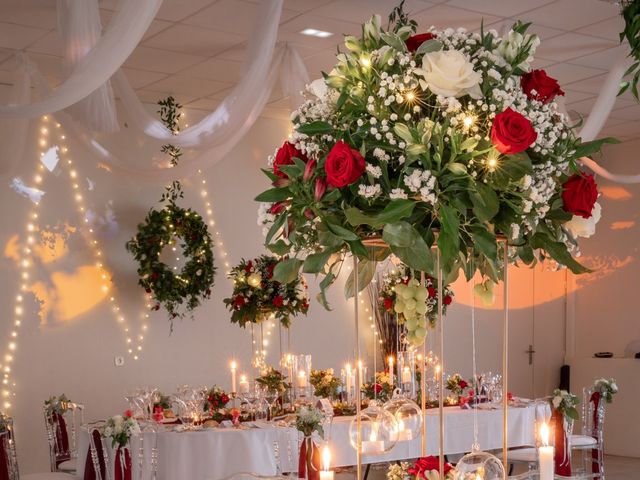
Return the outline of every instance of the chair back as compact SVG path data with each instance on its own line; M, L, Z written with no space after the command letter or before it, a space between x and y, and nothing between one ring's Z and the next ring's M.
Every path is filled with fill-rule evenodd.
M71 402L65 404L65 411L61 414L44 409L45 424L50 455L51 472L58 471L59 464L72 459L77 458L77 433L78 429L84 422L84 405Z
M93 428L89 430L90 440L90 446L87 460L85 463L85 470L83 478L85 480L111 480L110 469L109 467L110 463L107 445L106 445L98 428Z
M10 417L4 417L0 420L3 428L0 432L0 480L19 480L19 471L18 467L13 428L13 419Z

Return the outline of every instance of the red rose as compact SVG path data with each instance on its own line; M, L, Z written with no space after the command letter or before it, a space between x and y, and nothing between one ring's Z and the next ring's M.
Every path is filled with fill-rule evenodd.
M437 290L433 287L429 287L427 288L428 292L429 298L435 298L437 295Z
M281 308L283 305L284 299L282 296L278 295L274 297L273 301L273 305L277 308Z
M520 83L522 89L529 99L533 100L537 100L546 104L553 100L556 96L564 94L557 80L547 75L545 70L533 70L522 75Z
M227 394L222 394L221 398L221 402L223 406L226 405L229 401L230 400Z
M468 383L464 380L460 380L459 385L459 386L461 389L465 389L468 385Z
M314 200L317 202L321 200L325 193L327 188L327 184L325 178L323 177L318 177L317 179L316 177L314 196Z
M452 302L452 297L449 295L445 295L443 299L444 306L445 305L449 306Z
M280 171L279 167L285 165L290 165L294 164L293 158L295 157L305 162L308 161L307 157L301 152L292 144L286 141L278 151L277 151L275 159L273 163L273 170L275 174L282 178L286 178L288 177L285 173Z
M235 309L239 310L245 305L246 301L244 297L240 295L237 295L233 300L233 305Z
M492 142L498 151L503 154L515 154L526 150L537 138L537 134L533 128L530 121L521 114L508 107L502 112L495 116L491 132L491 138Z
M393 306L393 300L390 298L385 298L384 301L384 308L389 311L392 310Z
M125 411L123 415L126 418L131 418L133 417L133 413L132 410L129 409Z
M275 215L277 215L286 209L290 202L288 201L280 201L282 202L277 202L272 205L269 209L269 213Z
M267 265L266 269L267 273L267 278L270 279L273 277L273 272L276 265L276 263L272 263L272 264Z
M324 167L327 175L327 183L332 186L337 188L341 188L352 184L361 177L365 170L365 161L358 151L352 148L343 141L339 141L333 147L327 156Z
M406 43L407 49L411 52L415 52L419 47L423 43L429 40L436 38L436 35L429 33L424 33L411 36L405 40L405 45Z
M439 472L439 458L434 456L427 456L429 457L424 457L417 460L416 461L413 467L409 468L408 471L411 475L414 475L420 478L426 478L424 473L434 470ZM445 462L444 467L444 476L453 468L451 464Z
M562 197L563 203L563 208L565 211L584 218L590 218L598 196L597 185L592 175L582 173L572 175L563 185Z
M374 392L377 394L381 393L382 389L382 385L381 385L377 383L375 384L374 385Z
M244 269L246 273L250 273L251 272L253 268L253 264L252 261L249 261L246 265Z

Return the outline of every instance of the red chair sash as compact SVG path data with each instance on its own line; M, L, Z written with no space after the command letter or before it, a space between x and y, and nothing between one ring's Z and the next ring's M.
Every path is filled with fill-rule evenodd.
M97 429L95 429L91 433L98 458L100 471L100 478L106 479L106 466L101 435ZM83 479L86 480L97 480L97 477L93 461L91 455L91 449L88 450L85 465L85 469Z
M305 478L309 480L319 480L321 465L320 450L315 445L311 438L312 437L305 437L300 447L299 457L298 474L298 478Z
M571 469L570 454L568 441L569 439L565 427L564 417L562 413L554 409L552 413L551 421L554 427L555 449L554 454L555 474L565 476L571 476Z
M70 455L68 435L65 418L60 414L54 413L50 420L52 422L55 429L56 445L57 451L55 452L56 458L56 467L65 461L70 460Z
M598 442L597 433L599 426L599 418L598 411L601 399L601 393L596 391L591 394L590 402L593 403L593 421L592 434ZM592 451L592 473L600 474L600 455L599 448L593 448ZM599 444L596 445L599 447Z
M8 431L7 433L0 436L0 480L11 480L10 471L10 462L9 441L10 435Z
M115 477L114 475L115 480L132 480L132 463L130 453L128 448L124 447L118 447L115 457Z

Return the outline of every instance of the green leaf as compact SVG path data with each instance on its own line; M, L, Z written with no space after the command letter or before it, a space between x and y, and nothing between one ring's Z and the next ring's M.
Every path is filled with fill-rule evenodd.
M272 244L268 244L267 247L270 251L277 255L284 255L290 251L291 247L291 245L286 243L284 240L281 239L276 242Z
M377 262L365 259L361 259L358 263L358 292L362 291L369 285L375 274L376 270ZM345 284L345 298L348 299L354 297L354 271L352 271Z
M291 197L291 193L288 187L276 187L265 191L258 195L254 200L258 202L263 202L272 203L285 200Z
M434 266L433 254L424 239L423 239L414 228L415 235L413 243L409 246L403 247L392 245L390 247L393 254L397 256L402 262L411 268L419 271L428 272L433 272Z
M383 240L391 246L402 247L410 247L416 242L416 236L420 237L410 223L400 221L399 222L389 223L384 226L383 233Z
M300 126L296 129L299 133L302 133L310 136L330 133L334 131L333 127L329 123L322 121L312 121L314 122L307 123Z
M326 292L328 288L332 285L336 278L336 276L333 272L333 268L335 264L333 264L329 269L329 271L320 283L320 291L317 295L316 298L321 305L327 310L330 311L331 309L326 298Z
M463 151L473 149L478 145L479 141L479 140L474 137L470 137L465 140L464 140L460 146L460 150Z
M497 258L497 244L495 235L482 226L476 225L471 228L474 243L474 247L477 251L483 253L488 258L494 262Z
M456 256L459 249L459 219L455 209L441 202L438 209L438 214L441 225L440 234L438 238L438 246L441 252L442 263L446 264Z
M329 231L325 224L321 223L317 226L318 236L318 240L320 244L326 247L337 247L341 246L344 242L344 240Z
M505 156L498 160L498 165L494 173L494 179L497 184L503 187L507 186L511 182L516 182L523 178L526 175L531 175L533 171L533 168L531 160L525 152Z
M279 166L279 170L286 174L289 178L294 178L302 176L302 174L304 170L304 168L301 169L298 165L294 164L290 164L292 165L283 165Z
M291 258L279 262L274 269L273 274L273 278L274 280L284 284L289 283L297 279L299 272L301 265L302 267L303 261L296 258Z
M276 233L284 226L287 221L288 215L284 213L277 217L267 234L265 239L265 243L268 244L270 243Z
M313 254L308 255L304 261L303 270L304 273L318 274L318 273L322 272L331 255L335 253L339 249L335 248L330 249L326 249L321 252Z
M356 226L364 224L379 228L383 226L387 223L396 222L412 214L416 204L415 201L407 199L394 199L389 202L382 211L374 215L369 215L354 207L349 208L345 211L345 215L348 221L351 225Z
M491 187L479 182L475 184L475 189L469 192L470 199L473 204L473 209L474 213L480 222L485 222L490 220L499 212L499 200L495 191Z
M559 263L569 268L573 273L578 274L587 273L592 271L579 263L572 257L564 243L555 241L547 235L542 233L536 233L531 238L530 243L533 248L544 250L550 256Z
M604 144L616 144L621 142L614 138L610 137L606 137L602 138L588 142L583 143L576 148L575 152L572 156L572 158L589 157L595 153L599 152Z
M434 39L430 39L422 43L415 52L415 56L420 55L427 53L434 52L442 50L443 46L442 42Z
M324 223L327 227L329 231L338 237L342 239L347 241L351 241L358 240L358 236L354 232L343 227L329 222L325 220Z
M406 46L404 42L400 38L400 37L393 33L389 32L381 32L380 35L381 38L386 44L399 51L402 52L406 51Z

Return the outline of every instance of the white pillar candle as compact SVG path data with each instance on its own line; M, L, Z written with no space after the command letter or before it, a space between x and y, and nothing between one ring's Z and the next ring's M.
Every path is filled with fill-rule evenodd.
M298 376L297 386L301 389L305 389L307 386L307 379L306 372L302 370L303 371L299 371Z
M540 432L541 441L543 445L540 447L538 452L539 458L539 464L540 480L554 480L554 447L548 445L549 441L549 428L546 422L541 425Z
M249 391L249 382L246 375L241 375L239 385L240 389L240 393L248 393Z
M330 451L327 444L323 449L322 455L323 463L323 468L320 472L320 480L334 480L334 472L330 470L330 464L331 456Z
M408 383L410 383L412 378L410 368L407 366L405 366L402 371L402 382L403 384Z
M237 392L236 377L237 364L236 361L231 361L231 390L232 394Z
M350 400L352 387L353 386L352 379L352 370L351 366L348 362L345 367L346 377L346 386L347 402L351 401Z

